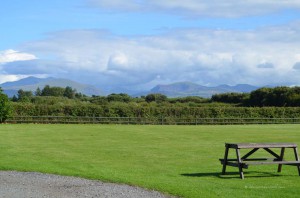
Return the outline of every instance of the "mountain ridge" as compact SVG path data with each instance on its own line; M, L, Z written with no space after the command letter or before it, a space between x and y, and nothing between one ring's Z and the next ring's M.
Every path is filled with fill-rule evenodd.
M59 78L48 77L48 78L27 77L28 78L21 79L17 81L2 83L4 84L0 84L0 87L3 89L4 93L11 97L14 95L17 95L18 90L23 89L21 90L28 91L36 91L37 88L43 89L46 85L53 86L61 87L65 88L65 87L69 86L76 90L76 91L89 96L96 95L103 95L103 91L91 85L83 84L67 79Z
M187 81L183 82L177 82L169 84L160 84L147 91L136 93L129 94L134 97L139 97L143 95L147 95L153 93L158 93L163 94L169 97L175 97L198 96L208 98L215 94L232 92L247 93L260 88L255 86L247 84L239 84L232 86L226 84L215 86L206 86L200 85L196 83ZM89 96L96 95L104 95L103 91L91 85L82 84L78 82L67 79L50 77L46 78L28 77L27 78L21 79L17 81L11 82L6 82L0 85L0 86L9 97L12 97L13 95L17 95L17 91L20 89L27 91L36 91L37 88L43 89L45 85L63 87L69 86L75 89L79 92Z
M220 85L212 87L205 86L190 82L177 82L175 83L164 85L158 85L151 89L149 93L160 93L166 95L170 97L174 97L193 96L210 97L214 94L226 93L230 92L247 93L260 88L255 86L247 84L238 84L234 86L226 85Z

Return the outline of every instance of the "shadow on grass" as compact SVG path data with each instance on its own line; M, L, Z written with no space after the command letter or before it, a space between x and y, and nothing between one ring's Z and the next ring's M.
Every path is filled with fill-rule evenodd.
M190 177L217 177L223 179L234 179L238 178L239 179L240 177L238 172L226 172L225 176L224 174L223 176L220 172L207 172L205 173L185 173L181 174L181 176ZM247 177L251 178L260 177L279 177L284 175L280 175L277 173L263 172L251 171L249 172L244 172L244 176Z

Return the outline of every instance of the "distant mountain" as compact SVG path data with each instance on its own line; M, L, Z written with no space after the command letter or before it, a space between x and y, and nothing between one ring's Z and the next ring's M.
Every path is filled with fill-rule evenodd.
M210 87L204 86L189 82L177 82L179 83L175 83L167 85L158 85L152 89L149 93L160 93L168 96L169 97L173 97L194 96L199 96L208 98L212 96L214 94L232 92L246 93L258 89L258 87L246 84L240 84L233 86L225 85L221 85L214 87Z
M65 88L65 87L69 86L75 89L79 92L89 96L94 95L103 95L103 92L95 87L91 85L82 84L71 80L59 78L53 78L51 77L47 78L43 78L29 77L17 81L0 84L0 86L9 97L16 95L18 90L22 89L26 91L36 91L37 88L43 89L46 85L48 85L52 87L54 86L61 87Z
M48 78L42 78L30 77L26 77L28 78L21 79L17 81L9 82L8 82L1 84L2 89L3 88L8 87L15 87L19 86L32 85L40 83L46 81L47 81L55 79L50 77Z
M170 97L199 96L209 98L214 94L223 93L234 92L245 93L250 92L259 88L251 85L245 84L240 84L233 86L225 85L221 85L213 87L203 86L195 83L189 82L180 82L166 85L158 85L153 88L149 91L145 91L141 93L135 93L132 91L126 90L121 93L127 93L135 97L152 93L160 93ZM13 95L17 95L17 91L20 89L27 91L36 91L37 88L43 89L46 85L53 86L63 87L69 86L75 89L79 92L89 96L96 95L104 95L103 91L91 85L82 84L71 80L66 79L49 77L50 78L43 78L29 77L17 81L0 84L0 86L9 97L12 97ZM118 93L118 90L113 92Z
M239 84L234 86L224 85L220 85L215 88L218 88L225 91L229 90L227 91L229 92L238 92L245 93L250 92L259 88L260 87L252 86L254 85L244 84Z

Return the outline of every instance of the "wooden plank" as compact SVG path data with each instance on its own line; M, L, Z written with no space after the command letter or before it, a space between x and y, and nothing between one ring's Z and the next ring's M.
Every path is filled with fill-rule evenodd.
M239 149L236 149L236 153L238 161L238 166L241 180L242 179L244 179L243 167L241 166L243 166L242 163L240 155L240 153Z
M280 159L280 156L268 148L262 148L265 150L275 157L275 158Z
M227 162L226 165L234 167L239 167L239 166L238 162ZM241 163L242 168L248 169L248 165L244 163ZM221 161L221 163L223 166L225 162L223 161Z
M283 161L284 154L285 148L281 148L281 152L280 156L279 161ZM277 172L281 172L282 168L282 164L279 164L278 167Z
M227 160L228 156L229 148L226 144L225 146L225 150L224 159L225 163L223 163L222 174L223 176L225 174L226 170Z
M269 161L265 162L259 161L261 162L255 161L250 161L248 162L243 162L247 165L274 165L272 164L276 165L278 164L289 165L300 165L300 161Z
M259 150L259 148L255 148L249 152L242 157L242 160L245 160L246 159L258 150Z
M275 165L279 164L288 165L300 165L300 161L249 161L245 162L241 162L243 168L248 168L249 165ZM237 161L235 162L227 161L226 165L237 167L238 167L238 163ZM226 162L222 159L220 159L221 164L223 165Z
M278 159L274 158L252 158L248 159L244 159L242 160L243 162L252 161L278 161ZM237 159L234 159L230 158L226 160L229 161L236 161L237 163ZM219 159L220 161L224 161L224 159Z
M297 147L294 148L294 153L296 161L300 162L299 159ZM300 165L299 167L300 163L297 167L299 176L300 176Z
M228 148L293 148L297 147L297 144L293 143L224 143L230 147Z

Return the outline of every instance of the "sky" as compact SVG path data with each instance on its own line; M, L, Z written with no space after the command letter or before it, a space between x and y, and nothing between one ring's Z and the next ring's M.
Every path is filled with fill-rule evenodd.
M107 91L135 91L148 90L159 84L168 84L176 82L192 82L208 86L246 84L258 86L273 85L300 85L300 0L249 0L245 1L225 0L99 0L11 0L1 2L0 13L0 22L1 26L0 37L0 83L17 80L28 76L65 78L88 84L94 85Z

